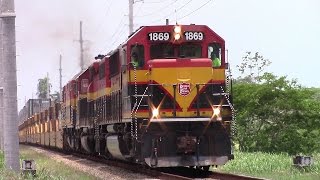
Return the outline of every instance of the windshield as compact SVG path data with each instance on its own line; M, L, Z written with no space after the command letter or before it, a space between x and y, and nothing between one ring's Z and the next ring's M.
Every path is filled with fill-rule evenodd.
M150 58L153 59L165 59L184 58L198 58L202 57L201 49L202 51L201 45L197 44L185 44L175 45L168 43L160 43L162 44L157 44L151 45L150 50Z
M195 44L184 44L180 46L179 55L179 57L198 58L202 57L201 56L201 45Z

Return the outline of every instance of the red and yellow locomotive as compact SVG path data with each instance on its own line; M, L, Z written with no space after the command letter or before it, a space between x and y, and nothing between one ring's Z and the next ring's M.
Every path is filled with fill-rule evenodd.
M225 41L207 26L199 25L166 25L164 26L143 26L135 32L122 44L118 48L104 56L100 55L90 67L76 75L63 89L63 99L60 122L63 138L63 148L67 150L82 151L88 153L97 153L104 156L148 165L154 167L194 166L207 168L211 165L223 165L232 157L231 147L230 128L233 117L231 101L226 81L226 71L228 67L225 56Z

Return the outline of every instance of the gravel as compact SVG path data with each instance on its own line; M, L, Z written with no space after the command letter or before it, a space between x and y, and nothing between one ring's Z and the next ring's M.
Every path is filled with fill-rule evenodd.
M148 176L130 171L126 171L126 170L121 168L115 167L85 159L80 158L72 155L67 155L34 147L30 148L37 152L45 155L59 162L61 162L67 165L76 169L87 173L91 175L96 177L98 179L113 180L134 179L153 179Z

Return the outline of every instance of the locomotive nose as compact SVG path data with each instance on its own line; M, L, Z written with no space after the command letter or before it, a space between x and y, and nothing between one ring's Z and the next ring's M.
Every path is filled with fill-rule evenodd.
M161 117L189 117L196 116L193 111L188 110L192 102L195 98L197 94L196 84L204 84L208 83L212 77L212 65L211 60L207 58L203 58L193 59L181 58L183 59L156 59L148 61L149 67L149 82L154 85L154 89L162 89L163 95L165 99L164 103L169 102L169 99L175 107L172 107L165 110L161 106L159 109ZM161 95L158 94L156 95L162 99Z

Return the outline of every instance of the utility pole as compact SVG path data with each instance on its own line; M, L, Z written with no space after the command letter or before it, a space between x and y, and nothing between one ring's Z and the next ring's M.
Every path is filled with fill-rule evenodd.
M3 94L3 88L1 83L0 88L0 151L3 151L4 149L3 139L4 131L3 133L4 129L3 127L4 123L4 119L3 116L4 118L3 113L4 113L3 108L3 99L4 101ZM2 63L0 63L1 68L2 67ZM0 57L0 61L2 61L1 59ZM0 77L2 78L2 74ZM0 42L1 44L1 40ZM0 54L1 56L1 52Z
M133 32L133 8L134 0L129 0L129 34L130 36Z
M61 103L62 101L62 56L60 53L59 66L60 81L59 94L59 99Z
M49 99L50 97L50 87L49 78L49 74L47 71L47 79L46 83L47 87L47 92L46 95L47 93L46 98Z
M130 36L133 32L134 23L132 22L134 22L133 17L134 19L133 14L133 6L135 2L142 2L140 1L144 2L144 0L129 0L129 34Z
M3 70L3 74L4 81L3 86L4 102L4 148L5 166L7 169L11 169L17 172L19 171L19 152L18 129L17 89L16 59L15 19L14 0L1 0L2 3L0 9L0 17L2 20L3 38L2 36L3 50Z
M83 44L82 29L82 21L80 21L80 37L79 41L80 45L80 62L81 70L84 70L84 61L83 50L84 52L83 48Z
M2 27L2 20L0 17L0 151L4 150L3 149L3 122L4 124L3 115L4 111L3 110L3 68L2 70L3 64L3 53L2 38L3 34ZM0 9L1 7L1 0L0 1ZM0 10L0 15L1 13L1 8Z

